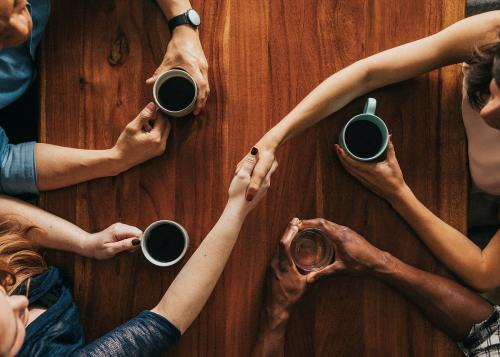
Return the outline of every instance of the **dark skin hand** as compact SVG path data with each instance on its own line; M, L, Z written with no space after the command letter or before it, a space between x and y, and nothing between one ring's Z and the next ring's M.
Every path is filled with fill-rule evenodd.
M336 261L320 271L308 275L308 282L314 281L323 276L340 273L369 274L383 281L397 290L404 295L419 307L433 323L455 340L462 340L467 336L473 324L486 320L493 313L493 306L470 290L449 279L417 269L404 263L386 252L380 250L369 243L361 236L350 229L322 219L314 219L315 220L302 221L301 228L317 228L326 232L330 237L335 245Z
M257 342L251 356L257 357L268 356L284 356L284 343L286 327L293 306L302 298L308 287L308 275L303 275L299 272L292 259L290 252L290 246L293 239L301 227L301 223L298 218L294 218L289 224L282 237L275 254L272 259L268 273L264 308L261 315L261 326Z

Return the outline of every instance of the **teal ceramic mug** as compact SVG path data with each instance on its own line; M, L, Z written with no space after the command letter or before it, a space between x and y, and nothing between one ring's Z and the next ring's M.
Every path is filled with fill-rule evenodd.
M356 160L367 162L374 161L380 158L386 151L389 139L389 134L387 126L382 119L375 115L376 107L377 102L375 98L368 98L362 114L356 115L347 122L342 129L339 136L339 143L348 155Z

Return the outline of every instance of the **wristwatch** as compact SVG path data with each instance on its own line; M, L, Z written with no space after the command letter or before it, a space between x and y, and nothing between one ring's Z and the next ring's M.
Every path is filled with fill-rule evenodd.
M196 28L201 25L201 20L199 14L193 9L189 9L188 11L182 14L176 16L171 19L168 23L169 29L172 34L173 29L178 26L187 24L192 26Z

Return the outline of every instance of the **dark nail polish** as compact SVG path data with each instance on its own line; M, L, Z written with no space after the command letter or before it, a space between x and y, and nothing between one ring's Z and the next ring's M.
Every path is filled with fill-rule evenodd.
M249 202L253 200L253 195L252 194L248 194L246 197L246 200Z
M251 155L255 155L254 156L258 153L258 149L255 147L254 146L251 150Z
M133 241L132 239L132 245L136 246L140 244L142 242L138 239L134 239Z

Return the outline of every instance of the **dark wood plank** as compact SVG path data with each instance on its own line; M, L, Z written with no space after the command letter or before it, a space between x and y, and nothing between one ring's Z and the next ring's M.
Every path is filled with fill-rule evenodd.
M156 218L176 219L188 229L192 243L188 255L193 252L221 214L234 166L264 132L275 124L324 78L360 58L430 34L463 17L464 1L427 0L421 1L372 0L334 1L194 0L193 5L203 15L202 40L210 66L211 95L206 112L199 118L175 122L166 154L115 178L103 179L41 196L41 206L90 230L102 229L118 220L144 228ZM280 165L267 198L248 218L227 267L204 311L169 355L196 356L248 356L256 334L265 271L286 223L294 216L305 218L321 216L356 229L374 244L423 269L447 274L403 221L389 207L346 174L331 150L342 124L363 109L364 96L279 149L278 157ZM85 148L107 148L114 143L125 124L151 99L150 90L143 82L161 60L168 36L164 21L153 1L54 1L51 20L42 49L42 141ZM392 290L372 279L340 277L317 283L294 312L287 338L287 356L408 355L458 356L456 346L426 320L418 309ZM465 224L467 175L464 149L465 137L459 121L459 69L455 66L373 92L379 103L377 113L388 122L405 176L419 198L434 211L463 231ZM92 340L144 309L154 306L181 267L160 270L149 265L141 255L124 255L107 262L97 262L61 253L49 253L49 261L62 266L72 279L88 338ZM129 49L119 53L118 66L107 61L114 43L123 40Z

